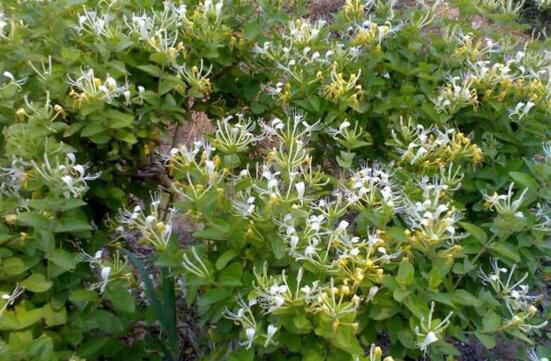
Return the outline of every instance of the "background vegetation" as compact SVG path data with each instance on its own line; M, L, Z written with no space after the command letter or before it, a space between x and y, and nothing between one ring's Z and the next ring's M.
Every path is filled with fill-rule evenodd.
M0 5L0 216L0 360L423 360L517 359L542 361L551 356L548 338L549 297L547 287L551 224L551 52L546 34L551 4L548 0L367 1L294 1L4 0Z

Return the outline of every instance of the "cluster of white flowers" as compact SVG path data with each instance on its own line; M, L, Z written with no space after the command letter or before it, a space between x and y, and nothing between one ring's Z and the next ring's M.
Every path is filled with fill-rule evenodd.
M499 195L495 192L491 195L484 194L484 198L487 203L488 208L496 211L499 215L506 216L510 216L515 217L520 219L524 218L524 213L520 210L525 195L528 190L526 187L514 201L514 196L513 189L515 184L511 183L508 189L507 194L503 194Z
M194 142L191 148L184 144L176 148L171 149L169 154L165 157L169 170L172 175L185 172L187 184L180 183L183 189L177 188L173 189L188 200L196 201L200 200L204 195L212 189L216 189L217 185L221 182L225 171L219 169L219 161L218 156L212 156L214 148L207 142L203 140ZM196 172L189 172L192 170Z
M334 60L335 50L326 50L323 54L312 48L316 45L312 43L326 39L322 37L325 21L311 22L305 19L298 19L289 23L286 30L281 37L281 41L277 43L269 42L264 42L262 45L256 44L254 49L257 54L264 58L275 62L278 68L283 71L286 76L290 76L298 80L302 79L298 65L305 66L328 64ZM281 85L274 88L270 88L269 92L274 95L281 93ZM346 50L340 50L341 53Z
M540 298L538 295L531 295L528 286L523 283L528 277L528 273L526 273L518 280L513 279L517 264L513 265L510 270L500 265L498 259L492 259L491 263L492 271L491 273L486 273L481 269L479 274L484 284L491 286L495 293L499 294L512 314L519 311L526 311L534 302Z
M528 74L536 77L539 74L543 74L547 72L547 68L551 65L551 50L533 49L528 47L529 43L526 43L523 49L517 51L511 54L505 54L506 63L520 74Z
M289 43L298 47L302 47L311 42L317 39L321 35L323 30L327 24L325 20L320 20L313 22L309 21L305 19L295 19L294 21L290 21L287 28L287 32L282 34L283 39L287 40Z
M273 147L269 157L276 163L279 168L287 173L292 174L307 162L308 154L306 147L308 140L313 132L321 129L320 121L311 124L306 121L304 115L299 112L294 112L287 123L278 118L274 118L271 122L261 122L261 126L263 131L263 137L279 143L279 147Z
M212 65L205 69L204 60L201 58L199 66L193 66L190 68L186 65L173 65L172 68L190 87L198 91L202 94L207 94L211 92L211 86L210 79L208 78L211 73L212 69Z
M502 100L507 96L513 94L517 105L509 110L509 114L512 119L520 120L528 115L533 108L543 108L548 112L550 111L551 97L551 87L550 78L551 52L530 48L528 42L521 48L498 48L493 42L485 47L478 42L474 43L470 37L464 36L463 44L457 47L456 52L469 53L468 70L460 76L450 77L449 81L441 88L433 99L437 112L446 113L452 115L462 108L468 106L476 107L481 99L490 98ZM502 58L501 61L491 60L484 56L490 53Z
M534 106L536 104L528 100L528 102L519 102L515 107L515 108L510 110L510 117L515 119L522 120L530 111Z
M463 57L468 61L475 61L488 55L497 52L500 48L498 43L489 38L477 38L471 33L463 33L463 31L456 26L447 28L445 35L447 41L455 44L456 49L454 54Z
M504 63L493 63L487 60L480 60L473 63L469 63L470 67L469 71L465 76L463 80L466 82L481 84L488 88L494 88L502 83L511 82L519 77L519 74L512 69L512 64L516 62L516 58Z
M54 165L49 160L48 156L44 153L44 162L40 164L32 160L30 164L34 173L45 183L51 192L59 194L66 198L79 198L89 189L87 182L97 179L101 174L100 172L92 173L88 172L89 165L85 164L77 164L76 157L73 153L67 153L65 159L64 163L60 163L57 159Z
M361 25L354 27L349 27L348 32L351 36L352 45L363 47L381 46L383 39L391 36L401 29L401 25L394 26L388 21L383 24L379 24L375 21L371 19L364 21Z
M258 326L252 309L257 303L257 299L252 299L246 302L240 297L237 302L239 307L235 312L228 310L224 311L224 316L243 328L245 339L240 344L248 349L252 347L253 343L258 339L263 339L263 346L267 347L273 344L278 344L273 339L278 330L276 326L269 324L265 333L258 332Z
M155 11L148 12L144 11L140 13L135 13L128 17L124 16L124 21L128 29L130 36L137 35L139 39L146 42L153 38L160 33L166 33L169 31L174 31L183 25L186 18L187 9L184 4L177 5L169 1L163 1L163 10L159 12Z
M110 39L114 37L118 34L118 29L111 23L114 18L111 14L98 14L97 11L89 10L84 6L83 12L78 14L78 24L75 28L80 36L85 33L100 37L103 37L107 39Z
M99 38L110 39L122 36L141 42L155 52L164 54L171 64L176 64L177 57L185 51L181 34L192 33L199 28L199 36L203 35L207 37L218 30L221 23L223 4L223 0L214 1L206 0L198 3L194 11L189 12L186 5L165 0L161 10L151 9L133 13L131 15L118 13L109 6L104 10L100 2L98 9L90 10L84 7L82 12L78 14L78 22L74 27L80 36L86 34Z
M458 110L467 106L477 106L477 97L476 90L472 86L472 82L458 77L451 77L449 81L445 86L441 87L436 97L432 101L434 102L436 110L441 113L452 114L456 113Z
M479 147L471 143L471 140L462 133L453 128L440 128L433 126L426 128L422 125L413 123L410 118L406 123L402 118L398 129L391 128L391 134L393 138L392 144L400 156L402 161L425 168L434 168L441 169L456 160L462 160L469 159L474 163L480 162L482 158L482 153Z
M108 284L110 280L110 276L112 271L112 267L104 263L103 255L103 251L99 250L92 256L83 251L80 252L79 259L80 261L89 263L91 267L99 267L100 282L93 284L91 288L94 289L99 289L101 293L104 293Z
M480 277L484 284L491 286L493 291L503 300L510 314L511 318L502 325L502 329L515 328L527 334L534 329L538 329L547 325L547 321L537 324L532 324L528 322L532 317L538 313L535 303L540 300L541 296L532 294L527 285L522 283L528 278L528 273L525 273L519 280L515 280L515 276L516 264L513 265L510 270L505 267L500 266L497 259L491 260L492 273L487 273L480 269Z
M78 105L86 101L92 99L104 101L107 103L111 103L118 97L123 96L126 104L130 104L131 100L131 96L130 87L127 81L122 85L118 84L117 80L109 75L106 76L105 80L96 77L93 69L89 69L87 70L81 69L80 76L74 79L67 75L67 82L72 88L70 95L74 98Z
M458 223L462 218L462 213L453 206L450 202L445 200L445 197L448 186L439 182L431 183L426 180L419 183L423 191L423 197L421 201L413 201L407 198L404 210L405 220L412 231L411 238L414 246L426 251L443 244L451 244L457 240L465 237L466 235L457 231Z
M89 263L92 269L98 271L99 275L100 281L91 285L90 289L97 289L102 293L104 293L109 283L114 280L121 279L129 280L130 271L128 267L128 261L125 257L121 258L118 251L113 255L112 259L108 259L105 255L103 250L96 251L93 256L81 250L79 257L79 261Z
M126 209L122 209L119 216L118 221L121 225L119 231L124 234L125 228L132 231L138 231L141 235L141 239L144 243L152 245L158 251L164 251L167 247L171 238L173 228L172 223L175 210L171 208L161 208L161 197L160 193L152 193L151 200L148 211L139 205L134 206L132 210Z
M264 314L271 314L282 315L295 306L307 305L305 311L315 314L323 313L333 319L333 327L345 326L357 328L359 324L340 321L350 315L355 315L360 305L364 299L354 293L355 287L344 284L337 288L333 278L327 284L321 285L319 281L315 281L310 285L302 285L303 269L299 268L295 280L296 287L290 288L285 271L276 277L267 275L267 267L265 266L262 273L256 273L256 282L253 293L257 296L254 302L262 309ZM378 287L372 287L369 293L367 301L371 300L378 291Z
M0 167L0 194L2 194L11 197L17 196L23 184L27 177L27 166L25 162L20 158L14 157L11 162L10 166L4 167Z
M426 353L430 345L436 342L442 338L442 334L448 326L450 322L449 321L453 314L451 311L444 319L439 322L434 322L433 317L435 304L432 301L428 317L421 318L420 326L416 326L414 331L418 338L417 347L424 353Z
M235 198L232 202L232 207L236 214L242 217L247 218L252 217L256 209L256 197L251 195L249 190L249 192L240 192L236 194Z
M360 208L366 207L373 208L389 208L393 210L399 209L403 197L401 191L396 185L393 176L393 172L390 167L375 162L370 165L366 164L357 171L353 171L349 182L346 186L341 188L348 202L355 207Z

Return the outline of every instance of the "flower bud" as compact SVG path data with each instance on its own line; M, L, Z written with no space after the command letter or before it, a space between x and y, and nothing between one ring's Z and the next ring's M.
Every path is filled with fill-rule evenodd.
M5 215L4 218L5 223L10 224L8 225L13 225L15 224L17 219L17 215L15 214L7 214L9 215Z

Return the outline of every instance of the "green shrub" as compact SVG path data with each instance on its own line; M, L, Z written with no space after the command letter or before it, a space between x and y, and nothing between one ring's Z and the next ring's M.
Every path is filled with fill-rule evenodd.
M547 307L540 294L551 227L551 99L549 41L519 38L521 3L506 1L466 1L400 6L394 2L347 0L335 13L300 1L221 1L77 0L41 1L5 0L0 6L0 123L3 130L0 180L0 360L182 359L184 340L178 328L183 299L202 331L194 352L204 360L380 360L430 358L434 360L455 359L457 342L473 338L493 349L497 335L519 338L531 349L545 332ZM199 116L215 130L192 132ZM181 223L192 229L192 242L182 242ZM536 359L549 352L540 348L526 356ZM182 130L190 141L180 143Z

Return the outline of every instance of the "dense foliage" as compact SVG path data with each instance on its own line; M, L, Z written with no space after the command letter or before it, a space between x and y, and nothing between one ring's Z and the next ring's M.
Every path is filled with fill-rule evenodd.
M529 29L518 22L527 3L510 0L462 0L447 2L360 1L330 2L216 0L193 1L115 0L4 0L0 5L0 147L0 360L171 360L191 358L185 349L191 345L198 360L452 360L459 355L458 342L475 339L491 350L499 337L516 338L526 345L521 358L542 361L551 354L544 346L549 308L544 295L551 227L551 52L544 34L525 36ZM551 3L537 0L529 8L544 15ZM195 332L182 331L192 318Z

